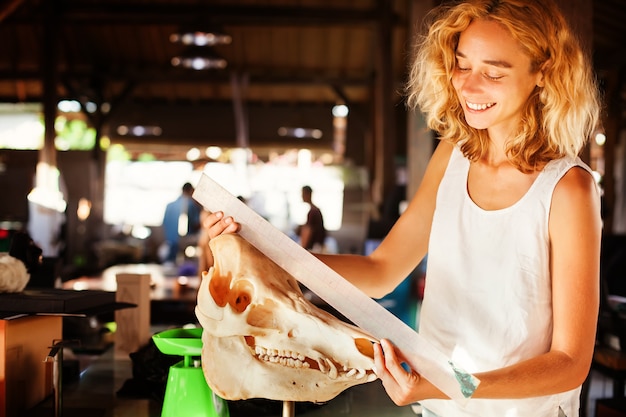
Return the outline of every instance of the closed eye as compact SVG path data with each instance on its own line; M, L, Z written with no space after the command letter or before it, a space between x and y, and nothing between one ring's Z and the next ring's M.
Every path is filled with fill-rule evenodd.
M485 78L486 78L492 81L497 81L503 78L503 76L502 75L498 75L494 76L488 74L484 74Z

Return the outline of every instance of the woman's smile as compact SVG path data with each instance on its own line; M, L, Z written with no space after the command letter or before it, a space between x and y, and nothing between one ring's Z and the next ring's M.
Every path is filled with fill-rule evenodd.
M470 101L466 101L466 105L470 110L479 111L485 110L495 106L496 103L481 103L483 104L468 102Z

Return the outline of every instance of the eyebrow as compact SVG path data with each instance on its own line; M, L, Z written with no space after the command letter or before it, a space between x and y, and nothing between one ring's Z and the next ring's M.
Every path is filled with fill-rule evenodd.
M512 68L513 66L512 64L507 61L501 60L483 60L482 62L488 65L504 68ZM458 51L457 50L456 55L462 58L467 58L462 52Z

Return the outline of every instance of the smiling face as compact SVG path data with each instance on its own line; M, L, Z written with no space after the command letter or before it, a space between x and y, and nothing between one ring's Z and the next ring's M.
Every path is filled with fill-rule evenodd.
M478 129L487 129L492 140L498 138L506 139L517 130L522 109L534 88L542 83L542 72L531 73L531 60L520 45L503 26L492 20L476 20L469 25L467 29L460 34L456 55L456 66L453 73L452 82L464 111L467 123L472 127Z

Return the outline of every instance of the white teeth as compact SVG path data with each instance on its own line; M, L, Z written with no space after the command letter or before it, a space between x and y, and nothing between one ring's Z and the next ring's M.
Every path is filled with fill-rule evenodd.
M256 355L259 360L293 368L310 368L310 364L306 362L303 354L289 350L269 349L256 345L254 349ZM370 377L365 369L349 368L343 364L340 371L338 370L336 364L331 360L321 356L317 361L320 372L327 375L331 379L336 379L340 376L348 378L353 378L357 380L361 379L367 376L369 381ZM372 374L376 380L375 374Z
M467 107L473 110L484 110L493 106L496 103L485 103L481 104L466 102Z
M332 361L328 360L327 361L330 367L330 372L329 370L328 376L332 379L336 379L338 375L338 371L335 365Z
M329 369L329 367L325 358L321 358L316 362L318 362L318 366L321 372L324 373L328 373Z

